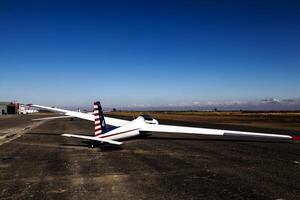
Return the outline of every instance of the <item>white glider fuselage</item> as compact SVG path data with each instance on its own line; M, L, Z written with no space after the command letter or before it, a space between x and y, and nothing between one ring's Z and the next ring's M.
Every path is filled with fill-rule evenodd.
M141 134L140 131L141 128L146 124L158 124L158 121L154 119L150 120L146 120L141 116L140 116L135 119L127 124L112 130L104 134L99 135L98 137L100 138L104 138L112 140L121 140L133 137L135 137Z

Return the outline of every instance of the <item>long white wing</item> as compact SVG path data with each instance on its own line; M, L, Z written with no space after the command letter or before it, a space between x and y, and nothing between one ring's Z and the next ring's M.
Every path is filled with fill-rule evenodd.
M84 139L96 141L101 142L105 142L116 145L120 145L123 143L121 142L120 142L108 139L103 138L99 138L90 136L77 135L69 134L62 134L62 136L68 137L72 137Z
M288 135L270 134L264 133L248 132L238 131L224 130L218 129L198 128L180 126L164 125L149 124L145 124L140 130L141 131L157 132L178 133L194 134L205 135L227 136L237 136L258 137L272 138L285 139L296 139L299 137L293 137Z
M84 113L80 112L73 111L57 108L55 108L44 106L33 104L29 104L29 106L41 109L46 110L53 112L62 113L62 114L78 118L91 121L94 121L94 117L93 114ZM105 120L106 124L117 127L122 126L130 122L131 121L125 120L123 120L109 117L105 117Z
M40 118L32 119L32 121L40 121L44 120L59 119L68 118L72 118L72 116L64 116L66 115L62 116L48 117Z

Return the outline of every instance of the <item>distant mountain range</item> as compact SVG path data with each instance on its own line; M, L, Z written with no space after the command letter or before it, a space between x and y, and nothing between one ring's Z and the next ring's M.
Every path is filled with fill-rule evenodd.
M210 111L217 110L221 111L232 110L242 110L247 111L245 110L253 111L258 110L265 111L269 111L300 110L300 99L281 99L272 98L268 99L256 100L248 101L218 101L200 102L202 101L177 105L175 104L164 105L160 106L142 105L113 106L106 107L104 104L104 110L109 111L113 110L114 108L118 110L122 110L153 111L184 111L188 110L203 111ZM90 111L92 107L88 106L86 106L79 108L83 111L84 110ZM78 108L73 107L68 109L74 110Z

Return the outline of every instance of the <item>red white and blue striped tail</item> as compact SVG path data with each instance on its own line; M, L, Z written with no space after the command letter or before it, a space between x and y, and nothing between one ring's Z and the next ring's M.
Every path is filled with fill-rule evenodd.
M99 101L95 102L94 103L94 115L95 131L95 136L98 136L107 132L106 124L105 121L101 105Z

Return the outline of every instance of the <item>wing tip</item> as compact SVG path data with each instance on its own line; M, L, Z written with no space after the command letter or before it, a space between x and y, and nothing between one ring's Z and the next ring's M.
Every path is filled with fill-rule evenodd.
M299 141L300 140L300 136L298 135L293 135L295 136L291 136L293 141Z

